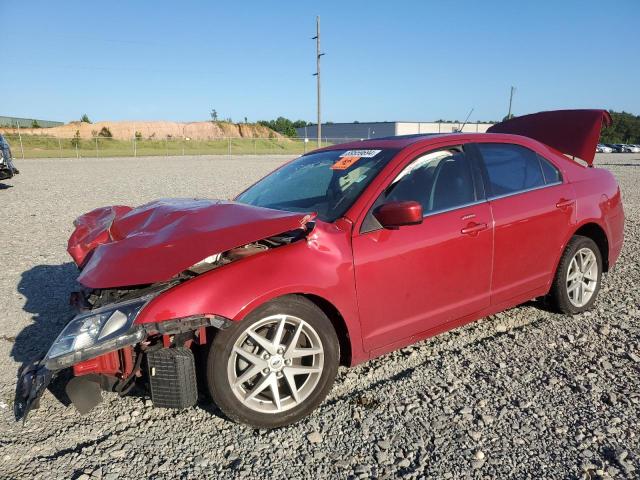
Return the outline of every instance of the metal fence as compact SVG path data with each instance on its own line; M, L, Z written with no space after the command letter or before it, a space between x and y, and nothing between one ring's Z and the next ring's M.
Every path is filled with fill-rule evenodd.
M15 128L15 127L28 128L39 127L43 128L60 126L64 125L64 122L29 118L16 117L2 116L0 114L0 127Z
M14 157L31 158L84 158L162 156L207 155L275 155L279 154L292 155L305 153L318 147L317 139L288 138L284 137L264 138L234 137L200 140L181 138L150 139L134 138L127 140L122 140L98 136L91 138L63 138L41 135L28 135L17 133L6 133L5 137L11 145ZM334 138L322 138L321 147L362 139Z

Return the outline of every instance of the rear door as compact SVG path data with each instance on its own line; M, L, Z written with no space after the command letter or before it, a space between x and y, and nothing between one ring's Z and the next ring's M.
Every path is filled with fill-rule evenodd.
M473 158L461 145L419 154L390 183L370 209L360 231L353 239L353 248L357 295L360 313L364 347L369 351L406 339L489 306L493 235L490 208L481 190L475 189L483 183L475 174ZM394 230L383 229L372 215L373 209L385 202L416 200L423 206L424 219L422 224L401 227Z
M494 263L492 277L492 304L499 304L531 292L535 293L549 285L555 272L556 263L568 230L575 222L575 196L571 185L563 181L560 171L549 161L532 150L520 145L504 143L477 143L481 155L485 184L494 221Z

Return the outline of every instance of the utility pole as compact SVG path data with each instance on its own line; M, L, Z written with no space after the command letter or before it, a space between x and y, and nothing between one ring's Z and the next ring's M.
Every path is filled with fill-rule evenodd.
M317 77L317 139L318 147L321 147L321 86L320 63L320 57L324 55L320 50L320 18L318 15L316 18L316 36L311 38L316 40L316 53L317 71L313 75Z
M510 119L512 114L511 115L512 109L512 102L513 96L515 92L516 88L513 86L511 86L510 94L509 107L507 118L508 119Z
M24 160L24 149L21 136L20 127L19 121L16 120L16 122L19 138L19 143L20 143L22 159ZM7 162L9 161L8 159Z

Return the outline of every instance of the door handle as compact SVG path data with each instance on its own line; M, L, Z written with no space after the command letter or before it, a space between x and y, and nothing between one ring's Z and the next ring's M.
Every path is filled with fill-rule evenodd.
M560 199L556 204L556 208L563 209L565 209L571 206L575 203L575 200L571 199Z
M465 227L461 229L461 233L463 234L470 235L475 235L479 232L488 228L486 223L481 223L471 222Z

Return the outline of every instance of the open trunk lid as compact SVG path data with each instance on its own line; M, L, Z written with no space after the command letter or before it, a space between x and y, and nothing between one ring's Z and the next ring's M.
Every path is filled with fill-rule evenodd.
M599 140L602 126L609 127L612 123L611 115L605 110L587 109L579 110L562 110L541 112L512 118L494 125L487 130L488 133L499 133L521 135L537 140L565 154L583 159L590 167L593 163L597 144Z

